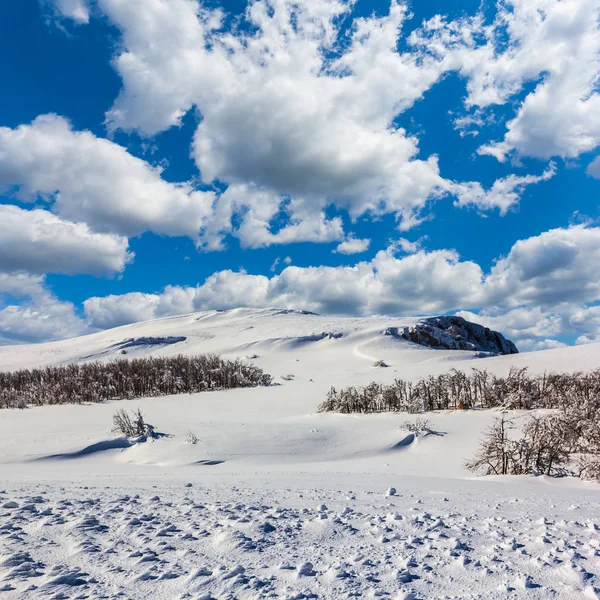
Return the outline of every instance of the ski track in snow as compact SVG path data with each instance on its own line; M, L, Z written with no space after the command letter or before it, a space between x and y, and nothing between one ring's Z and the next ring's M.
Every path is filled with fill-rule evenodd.
M595 501L570 504L569 498L547 498L535 494L515 499L500 484L497 491L479 495L474 503L467 492L445 496L437 491L399 489L398 495L386 497L384 490L365 492L285 489L263 492L224 486L202 487L190 484L149 486L134 492L116 487L61 487L33 484L4 491L0 496L0 589L4 598L191 598L195 599L324 598L557 598L598 598L600 582L600 520L584 516L598 513Z

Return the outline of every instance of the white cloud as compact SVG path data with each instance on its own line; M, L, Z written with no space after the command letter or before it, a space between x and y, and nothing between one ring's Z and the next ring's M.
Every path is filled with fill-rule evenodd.
M536 0L551 15L544 21L520 0L505 0L492 27L484 27L481 16L447 23L438 17L410 34L404 51L397 51L408 14L406 2L392 0L387 15L352 18L353 3L334 0L260 0L250 3L237 25L226 25L222 9L206 9L194 0L97 0L97 7L122 31L122 48L114 63L124 85L107 117L108 128L136 129L149 136L181 123L182 116L195 106L202 118L194 135L193 154L205 184L220 181L230 186L215 202L214 213L206 206L197 219L181 219L197 230L202 222L201 246L207 250L222 249L227 233L239 237L242 247L253 248L298 241L327 242L344 239L341 221L323 216L330 203L349 211L353 219L367 212L396 214L401 232L417 226L423 219L421 213L426 203L449 193L458 196L458 206L473 204L482 209L499 208L502 214L517 203L525 186L551 177L552 167L541 176L511 176L497 180L489 191L476 182L457 183L445 180L439 173L437 155L420 158L417 139L395 125L395 118L421 98L447 71L458 70L468 78L469 104L480 108L506 101L546 68L548 56L537 52L533 60L528 30L533 24L560 41L569 31L554 31L562 13L554 7L555 0ZM456 118L457 124L484 123L487 118L477 107L473 115ZM505 48L496 48L496 41L505 28L512 42ZM288 223L272 231L279 214L283 213ZM527 68L516 67L527 60Z
M457 197L456 206L473 206L481 210L499 209L501 215L505 215L509 210L519 203L526 186L548 180L555 175L556 169L554 163L550 163L549 167L539 176L530 175L518 176L513 174L495 181L489 190L485 190L479 182L471 182L450 184L449 189Z
M564 303L576 303L593 302L600 298L600 282L597 267L600 262L600 228L579 225L564 229L554 229L533 237L515 243L507 256L497 261L485 283L486 304L510 307L525 304L533 304L543 308L555 306Z
M103 298L93 297L84 302L85 313L90 321L90 325L95 328L105 329L128 323L149 320L158 316L157 309L161 299L156 295L137 292L132 292L119 296L108 296ZM183 309L182 313L190 312Z
M0 188L7 190L18 188L16 196L23 201L34 201L38 196L53 204L53 211L68 220L88 223L95 231L117 233L123 235L136 235L148 230L163 234L196 236L208 216L212 214L212 204L215 198L214 193L194 191L188 184L171 184L162 179L159 169L129 154L126 149L108 140L99 138L87 131L74 131L68 121L61 117L49 114L38 117L29 125L22 125L14 129L0 126Z
M559 341L550 339L538 341L533 344L532 350L538 350L555 349L565 347L568 345Z
M463 302L472 303L480 292L482 275L480 267L473 262L461 262L455 252L446 250L430 252L419 251L409 256L398 258L392 248L378 253L372 261L359 263L351 267L314 267L304 268L289 266L278 275L268 277L240 272L224 271L213 274L200 286L187 288L167 287L162 294L110 296L106 298L92 298L84 303L85 313L93 327L104 327L148 318L215 308L280 306L326 313L364 315L381 313L398 314L434 313L445 312Z
M334 251L335 252L347 255L357 254L362 253L367 251L370 245L371 239L364 239L356 238L351 235L349 235L345 240L338 245Z
M439 17L432 20L425 29L428 34L415 35L420 44L453 64L467 80L467 108L475 107L475 119L481 116L479 109L514 101L525 90L524 98L518 105L515 118L508 122L504 138L498 142L482 145L479 152L492 155L503 161L510 152L547 159L556 156L571 158L592 150L600 143L600 95L597 88L597 80L600 69L600 0L498 0L494 22L488 25L482 15L448 23Z
M52 2L58 14L65 18L71 19L79 24L88 24L90 16L89 9L89 3L85 0L41 0L44 2Z
M566 330L560 314L553 312L546 312L537 307L520 307L505 312L485 310L478 313L470 311L458 311L456 314L472 322L478 323L494 330L500 331L518 345L519 349L531 349L536 340L551 338L565 334Z
M16 273L12 274L0 273L0 339L5 343L34 342L68 338L81 334L85 331L86 325L76 314L72 303L59 301L45 286L43 277L35 276L25 273ZM20 304L8 303L7 298L20 300Z
M588 166L586 171L588 175L596 179L600 179L600 156L597 156Z
M127 252L128 242L127 238L109 234L92 233L86 224L65 221L45 210L24 210L16 206L0 205L0 271L27 271L33 273L59 273L71 275L85 273L96 275L104 275L122 272L127 264L133 258L133 254Z
M426 53L396 51L407 12L405 4L392 2L388 15L355 20L348 46L332 61L329 54L341 48L345 33L340 37L341 19L352 10L352 4L333 0L260 0L250 4L244 18L247 26L221 30L222 13L201 8L192 0L98 0L98 6L121 31L123 50L114 61L123 82L123 89L106 117L109 128L137 129L149 136L179 124L184 113L195 106L203 117L194 137L194 156L206 183L217 180L242 187L250 182L260 193L273 194L278 206L289 201L289 215L299 223L332 203L347 209L355 216L368 211L389 212L408 217L444 190L435 155L420 159L417 140L393 124L395 117L419 99L443 74L447 65Z

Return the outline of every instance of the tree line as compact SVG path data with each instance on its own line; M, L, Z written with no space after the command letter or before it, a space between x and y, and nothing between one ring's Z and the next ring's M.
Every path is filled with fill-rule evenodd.
M530 375L526 368L511 368L507 377L500 377L483 370L473 369L470 374L454 369L447 373L427 377L416 382L397 379L391 384L373 383L358 387L352 386L339 390L332 388L318 408L318 412L361 413L394 412L420 413L437 410L484 408L503 408L507 410L553 408L563 408L574 403L585 403L591 398L600 398L600 369L587 373L545 373L537 375Z
M261 369L240 359L226 360L216 355L180 356L170 357L151 357L65 365L0 373L0 408L22 408L27 406L74 403L95 403L112 400L190 393L245 387L266 386L271 384L272 378Z

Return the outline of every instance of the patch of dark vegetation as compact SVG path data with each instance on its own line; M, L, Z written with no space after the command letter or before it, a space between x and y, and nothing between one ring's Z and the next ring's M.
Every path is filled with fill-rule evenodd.
M120 359L105 363L95 362L0 373L0 408L23 408L29 405L38 405L77 403L95 403L104 401L200 392L246 387L267 386L271 384L272 378L261 369L242 360L226 360L216 355L186 356L179 355L174 357L152 357L132 359Z

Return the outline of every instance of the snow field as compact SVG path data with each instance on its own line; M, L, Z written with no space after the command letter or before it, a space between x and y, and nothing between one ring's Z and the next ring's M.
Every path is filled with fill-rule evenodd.
M473 598L597 598L600 569L600 541L597 496L570 490L550 499L523 485L524 493L514 497L515 487L473 482L443 492L411 479L392 496L386 496L384 488L370 491L291 489L262 491L245 487L166 483L149 486L72 486L27 485L4 490L0 499L0 588L5 598L240 598Z
M585 370L600 367L600 344L483 359L474 352L428 349L384 334L385 329L414 323L415 319L342 319L283 311L241 309L224 312L210 312L132 325L72 340L34 346L0 348L0 370L122 357L123 341L145 339L127 346L128 357L216 352L227 358L248 357L276 379L276 386L83 405L62 405L0 411L0 597L9 599L48 598L240 599L351 598L429 599L504 598L592 599L600 597L600 486L569 478L474 478L463 463L474 455L482 433L499 413L484 410L426 413L432 433L418 436L402 427L421 416L400 414L344 415L315 413L329 388L423 377L456 368L467 371L474 367L505 375L511 366L528 366L533 372ZM165 438L134 444L111 433L113 412L138 408ZM372 366L381 359L390 367Z

